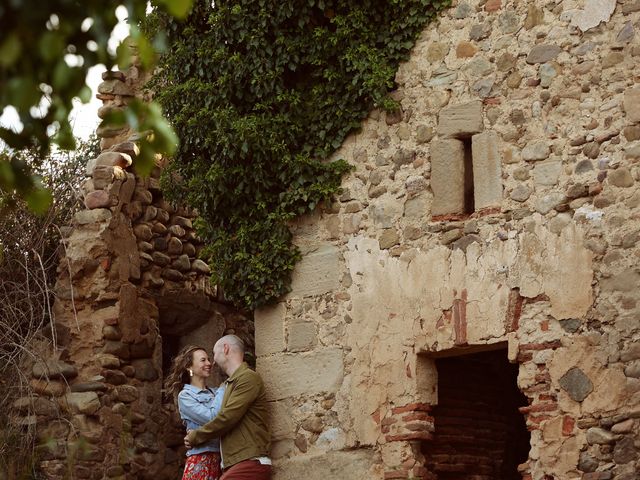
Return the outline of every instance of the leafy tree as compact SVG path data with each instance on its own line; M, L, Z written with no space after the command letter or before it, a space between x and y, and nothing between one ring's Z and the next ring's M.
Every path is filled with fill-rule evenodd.
M146 16L147 0L129 0L123 3L128 11L132 35L118 50L116 58L107 48L111 33L118 21L115 12L120 3L106 0L77 1L71 0L3 0L0 6L0 112L10 105L17 110L22 126L20 132L0 126L0 140L14 152L24 149L37 149L41 156L46 156L52 142L65 150L73 148L74 142L68 118L75 96L85 102L89 100L91 93L85 81L88 68L103 63L109 69L116 63L125 68L131 59L131 46L135 45L142 65L150 69L154 60L154 48L162 44L162 32L151 38L143 36L136 24ZM133 103L125 113L107 120L114 123L129 123L140 131L151 130L156 134L147 138L146 155L140 168L151 167L151 157L155 151L171 153L175 145L175 138L156 106ZM40 182L16 154L0 162L0 187L6 191L14 189L26 198L32 208L46 209L50 196L43 193ZM157 0L153 3L179 18L185 16L191 5L191 0Z
M288 223L298 215L309 212L339 189L341 176L350 168L343 160L328 164L325 160L360 123L372 107L398 108L387 94L394 86L394 76L400 61L406 58L419 32L449 0L227 0L223 1L195 0L192 12L183 23L159 14L148 25L149 32L167 32L169 46L151 85L181 140L170 168L165 173L165 189L177 199L188 203L199 211L198 233L208 246L203 252L214 273L213 280L221 286L230 300L253 309L286 293L299 252L292 244Z

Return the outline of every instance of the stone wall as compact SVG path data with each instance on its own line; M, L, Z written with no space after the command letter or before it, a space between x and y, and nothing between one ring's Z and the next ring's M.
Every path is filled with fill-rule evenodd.
M35 429L40 443L37 453L44 478L113 479L171 479L179 477L183 462L183 428L176 417L174 405L162 395L162 381L172 357L187 343L195 343L210 349L217 338L226 333L237 333L253 345L253 323L244 315L220 302L215 287L210 284L208 264L197 258L201 245L193 229L194 211L171 204L164 199L159 187L161 158L149 177L139 177L134 170L139 138L128 129L98 128L102 152L97 158L88 160L85 180L82 185L85 209L77 213L64 239L54 306L55 328L38 346L42 359L27 361L36 398L23 398L16 402L17 423ZM138 95L145 78L135 66L124 72L106 72L98 94L104 105L98 113L102 117L115 109L120 109Z
M519 366L517 385L529 402L520 410L531 433L529 459L517 468L524 479L636 479L640 470L640 325L638 321L640 180L640 2L631 0L520 2L509 0L459 0L420 36L409 60L401 66L396 78L399 88L392 94L402 107L399 113L372 112L358 132L347 139L335 157L347 159L356 169L343 181L344 193L294 225L295 239L305 257L295 270L292 292L277 305L256 311L256 348L258 369L266 381L272 407L276 480L305 478L370 479L435 478L427 444L437 437L430 413L438 403L438 373L433 357L445 352L453 355L506 343L505 358Z

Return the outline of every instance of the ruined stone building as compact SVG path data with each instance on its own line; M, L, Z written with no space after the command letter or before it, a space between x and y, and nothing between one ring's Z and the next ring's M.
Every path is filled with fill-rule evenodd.
M396 76L401 113L373 112L335 154L355 166L338 198L293 224L295 242L305 255L295 270L292 291L277 304L255 312L255 355L272 404L273 456L276 480L438 479L633 480L640 476L640 245L640 0L561 0L522 2L510 0L459 0L425 31ZM155 176L143 181L127 173L128 159L136 156L125 132L105 131L102 147L110 149L88 167L87 210L79 213L61 265L58 344L65 346L57 380L39 383L43 403L53 396L68 407L71 424L50 422L43 426L61 448L42 463L51 478L60 478L67 463L63 447L74 434L86 438L86 452L76 460L75 478L178 478L180 435L161 406L162 357L195 337L214 339L226 330L252 337L251 323L219 301L207 282L207 267L197 260L190 212L174 210L162 200ZM106 110L132 94L135 80L131 74L108 77L101 88Z

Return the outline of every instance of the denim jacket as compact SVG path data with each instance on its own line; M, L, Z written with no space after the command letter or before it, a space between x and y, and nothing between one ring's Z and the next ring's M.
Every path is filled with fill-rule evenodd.
M190 384L185 384L178 396L178 404L180 416L187 430L194 430L199 428L211 420L218 414L220 410L225 389L225 384L218 388L210 388L202 390ZM220 442L218 438L214 438L209 441L191 449L186 452L187 457L188 456L205 452L220 452Z

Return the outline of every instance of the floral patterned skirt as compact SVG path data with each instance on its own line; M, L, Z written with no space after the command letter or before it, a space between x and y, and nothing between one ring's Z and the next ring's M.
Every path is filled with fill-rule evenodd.
M205 453L191 455L187 457L182 480L218 480L221 474L221 469L220 462L221 458L219 453L215 452L203 452Z

